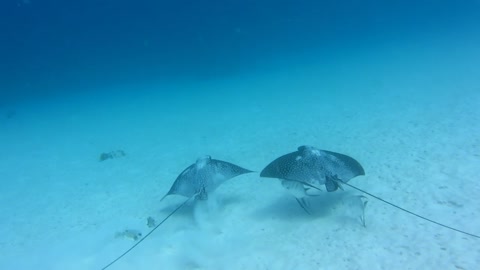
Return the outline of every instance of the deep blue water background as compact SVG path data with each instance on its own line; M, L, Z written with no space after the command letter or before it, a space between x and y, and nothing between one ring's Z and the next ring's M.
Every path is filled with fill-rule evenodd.
M353 156L361 162L368 175L351 181L368 191L442 223L478 234L478 168L480 148L480 17L480 0L449 1L423 0L284 0L165 1L83 0L0 0L0 212L4 218L0 221L0 269L99 269L129 247L132 242L109 238L128 227L146 229L145 219L154 213L161 219L175 202L159 202L179 173L199 157L207 154L258 171L272 159L305 144ZM426 265L438 268L476 269L480 251L462 235L409 218L376 201L368 206L368 231L344 219L333 202L322 215L309 220L289 194L282 195L279 182L260 181L253 173L250 178L232 182L218 195L226 210L212 216L220 231L202 221L202 211L176 215L134 253L121 261L119 267L145 269L157 264L166 269L202 268L206 269L291 268L316 268L320 265L335 265L335 269L390 268L400 265L413 269ZM128 156L99 163L99 154L122 149ZM343 251L327 258L314 253L323 245ZM305 234L308 224L327 229Z
M0 2L0 100L4 103L14 100L31 98L41 95L59 94L68 91L82 91L103 86L154 81L176 81L207 80L254 72L266 72L276 64L285 65L294 61L305 61L313 54L334 54L336 50L370 46L387 42L436 34L441 35L442 31L463 31L480 26L480 1L471 0L459 1L399 1L351 0L347 1L241 0L207 1L178 0L164 1L88 0L76 1L40 0L10 1Z

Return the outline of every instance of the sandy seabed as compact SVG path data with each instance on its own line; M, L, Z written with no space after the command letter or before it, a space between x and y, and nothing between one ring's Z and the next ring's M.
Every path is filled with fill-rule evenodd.
M105 91L95 96L79 94L15 105L16 116L0 120L0 175L2 186L0 200L0 255L0 269L100 269L135 243L132 239L115 237L116 233L130 228L148 234L147 217L160 221L185 199L174 195L159 202L180 172L199 157L207 154L258 172L272 160L305 144L350 155L365 167L366 176L354 178L350 183L416 213L465 231L480 234L478 169L480 161L480 68L473 66L480 61L480 52L466 43L423 43L401 45L382 50L350 54L330 64L297 65L267 74L191 84L145 86L143 91ZM257 172L240 176L224 183L206 202L189 203L130 253L109 269L475 269L480 263L480 240L429 223L370 198L365 212L366 228L360 224L357 197L360 193L347 187L343 190L310 199L314 214L307 215L275 179L260 178ZM126 156L99 162L100 153L120 149L126 152Z

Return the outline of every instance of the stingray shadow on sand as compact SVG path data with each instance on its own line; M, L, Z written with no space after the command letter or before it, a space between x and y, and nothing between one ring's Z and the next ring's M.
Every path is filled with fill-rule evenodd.
M327 193L327 192L307 198L310 207L308 213L305 211L295 203L295 198L286 192L283 196L280 196L270 203L253 211L253 218L261 220L269 219L294 220L309 220L321 218L327 218L333 215L338 215L338 208L345 209L353 204L360 205L359 196L348 192ZM352 218L358 218L362 211L354 211Z

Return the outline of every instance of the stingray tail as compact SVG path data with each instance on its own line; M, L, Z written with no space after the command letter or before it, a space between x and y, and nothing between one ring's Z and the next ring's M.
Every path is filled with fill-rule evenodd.
M174 214L189 202L191 198L188 198L188 199L178 206L160 222L149 232L142 238L131 247L122 254L115 259L104 267L101 269L103 270L107 269L109 267L125 256L149 236L160 226L166 221Z
M370 196L391 206L409 214L429 222L445 228L451 230L476 238L480 238L480 235L473 234L462 230L458 229L452 227L433 220L415 213L383 199L364 190L356 187L343 181L339 179L336 179L337 182L341 183L350 187L354 189Z

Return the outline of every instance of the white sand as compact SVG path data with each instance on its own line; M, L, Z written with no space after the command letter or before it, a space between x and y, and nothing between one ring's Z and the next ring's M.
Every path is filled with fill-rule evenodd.
M474 47L474 42L437 42L429 43L391 44L385 49L337 54L319 64L297 65L266 74L193 84L142 87L129 85L124 89L102 90L104 94L51 98L14 106L17 114L13 119L0 119L0 175L2 186L0 200L0 269L100 269L135 243L127 239L115 239L114 234L125 229L136 229L147 234L146 218L152 216L159 221L184 200L174 195L160 202L178 174L198 157L206 154L258 171L274 159L305 144L350 155L360 161L366 171L366 176L353 179L350 183L417 213L465 231L480 234L478 170L480 166L480 51ZM366 209L366 229L360 225L353 199L359 193L351 189L313 198L316 215L308 216L275 179L261 179L256 173L237 177L220 187L207 203L190 204L177 213L134 250L109 269L476 269L480 263L480 240L454 232L409 215L371 198ZM99 153L119 149L126 151L127 157L98 162Z

